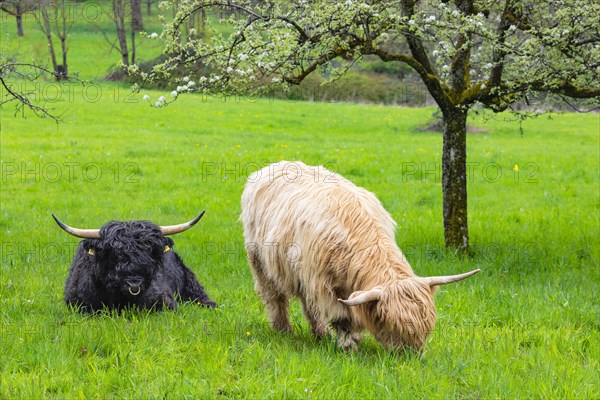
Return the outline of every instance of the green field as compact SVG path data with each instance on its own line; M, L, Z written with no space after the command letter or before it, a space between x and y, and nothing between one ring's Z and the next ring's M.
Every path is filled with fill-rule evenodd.
M125 87L112 83L58 86L42 79L36 88L36 97L62 115L63 123L13 114L11 107L1 109L1 142L0 399L62 398L325 398L600 398L600 309L597 296L600 279L599 215L600 121L598 114L564 114L524 121L524 136L510 116L473 116L471 123L486 132L468 136L471 257L462 258L444 250L441 199L441 134L418 132L418 128L429 123L434 110L347 104L287 102L282 100L184 96L168 107L155 109L140 99L146 93L156 100L163 92L145 92L132 96ZM281 335L270 329L263 306L254 292L252 277L245 258L239 203L246 176L264 165L284 159L325 165L376 194L398 223L397 241L419 276L457 273L481 267L482 272L469 280L441 288L436 297L438 321L421 357L414 354L390 354L367 334L356 354L337 351L334 340L313 341L298 303L292 305L293 334ZM109 220L148 219L163 226L189 220L203 209L207 214L196 227L175 237L176 249L220 306L214 311L185 303L176 312L81 315L68 309L62 301L63 287L77 240L61 231L51 218L52 212L68 224L85 228L98 227ZM95 76L89 58L78 55L73 43L73 67L89 80ZM113 61L103 58L96 66L102 76Z

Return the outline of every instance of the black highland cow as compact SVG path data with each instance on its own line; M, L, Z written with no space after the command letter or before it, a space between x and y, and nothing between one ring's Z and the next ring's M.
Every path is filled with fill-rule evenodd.
M208 307L215 307L216 303L210 299L192 271L186 267L181 258L172 250L174 241L166 236L182 232L196 224L205 212L203 212L193 220L179 225L160 227L148 221L108 222L99 229L77 229L66 225L53 215L54 219L63 230L72 235L84 239L79 244L66 281L64 299L66 303L78 307L81 312L94 312L105 307L119 310L131 306L148 309L161 310L164 305L169 309L177 309L177 301L189 301L199 303Z

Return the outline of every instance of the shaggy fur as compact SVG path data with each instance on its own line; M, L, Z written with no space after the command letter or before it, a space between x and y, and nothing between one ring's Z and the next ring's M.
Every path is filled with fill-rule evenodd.
M161 310L164 305L169 309L177 309L177 300L196 302L208 307L215 307L216 303L210 299L192 271L187 268L181 259L172 249L174 243L172 239L162 235L160 228L148 221L113 222L106 223L100 230L100 239L85 239L79 244L66 281L64 299L66 303L78 307L81 312L92 312L104 308L121 310L126 307L135 306L140 308Z
M395 242L395 223L375 195L323 167L309 167L303 163L282 161L259 170L249 178L241 199L246 248L255 281L255 290L266 306L272 326L281 331L292 330L288 314L288 299L293 296L301 300L304 313L316 338L328 332L329 324L337 331L338 345L345 349L355 348L360 332L366 329L388 349L401 349L408 346L419 350L434 327L436 316L432 288L420 281ZM381 288L382 293L379 300L351 307L339 302L339 298L351 298L376 287Z

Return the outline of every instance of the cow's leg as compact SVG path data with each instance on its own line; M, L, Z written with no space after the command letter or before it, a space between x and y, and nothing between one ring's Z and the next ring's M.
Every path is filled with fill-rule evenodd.
M337 344L339 348L345 351L356 350L358 349L357 343L360 339L360 335L353 334L351 328L351 321L348 319L340 319L332 322L332 326L335 330L337 334Z
M171 310L175 310L179 307L178 306L177 302L171 292L164 292L162 296L162 304L157 302L157 306L159 310L163 308L160 307L163 305L167 307L167 309Z
M93 270L94 262L92 258L84 246L84 240L79 245L72 265L70 269L64 289L64 300L67 305L76 309L83 313L90 313L98 311L102 309L104 304L108 303L105 289L97 285L91 271Z
M175 299L173 291L166 282L158 281L153 281L149 287L143 293L139 299L137 304L143 308L156 310L157 311L161 311L165 307L170 310L176 310L178 306L177 302Z
M304 297L301 297L302 306L303 312L305 316L309 322L311 327L311 333L316 339L320 339L324 336L329 333L329 330L326 323L322 321L318 313L314 308L309 305Z
M283 292L273 281L268 278L264 272L262 265L257 254L249 246L248 251L248 259L251 266L255 282L255 290L257 294L262 300L267 310L272 327L277 330L283 332L288 332L292 330L288 312L289 301L288 297Z
M268 290L265 291L264 285L261 289L256 289L263 300L267 309L269 315L269 319L272 326L275 329L282 332L289 332L293 330L290 322L288 313L289 301L287 296Z
M183 265L184 277L184 286L180 294L183 301L189 301L199 303L203 306L213 308L217 306L217 303L211 300L201 284L199 282L193 272Z

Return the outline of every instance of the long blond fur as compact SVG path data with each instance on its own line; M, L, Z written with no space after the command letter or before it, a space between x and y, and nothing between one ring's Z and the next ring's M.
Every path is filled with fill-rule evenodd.
M288 297L298 297L302 302L304 311L316 336L324 335L330 322L338 332L338 343L345 348L354 347L359 331L366 329L388 348L421 347L435 324L435 312L432 289L417 278L395 241L396 224L373 193L357 186L345 178L322 167L310 167L300 162L281 161L261 169L249 177L241 199L245 241L255 281L255 289L266 305L273 327L282 330L291 330L287 311ZM340 303L338 299L345 299L376 287L382 288L380 300L353 307Z

